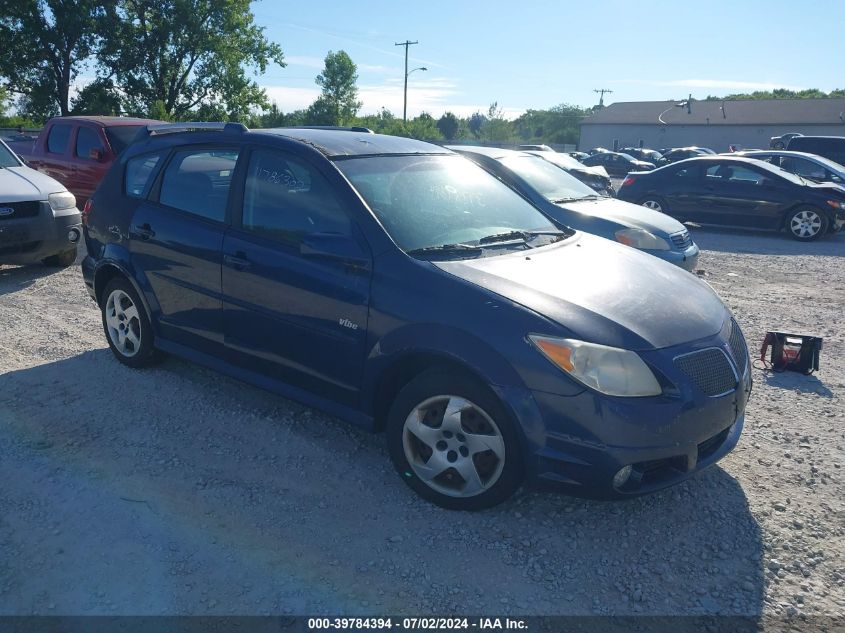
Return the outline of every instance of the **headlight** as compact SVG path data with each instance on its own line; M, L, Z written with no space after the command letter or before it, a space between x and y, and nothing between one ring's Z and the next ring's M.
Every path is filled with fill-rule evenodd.
M571 339L565 339L535 335L529 335L529 340L553 363L582 384L607 395L633 397L655 396L662 394L662 389L653 373L635 352Z
M629 228L620 230L615 233L616 240L621 243L635 248L649 250L670 250L670 246L666 240L657 236L646 230L637 228Z
M826 200L827 204L832 207L841 210L845 210L845 202L834 200Z
M76 206L76 200L74 195L67 191L63 192L49 194L48 199L51 209L55 211L59 211L72 208Z

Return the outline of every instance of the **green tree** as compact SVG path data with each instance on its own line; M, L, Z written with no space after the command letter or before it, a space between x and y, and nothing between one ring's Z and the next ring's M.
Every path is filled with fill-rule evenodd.
M458 118L452 112L445 112L437 122L437 128L446 140L454 140L458 136L460 125Z
M770 91L755 91L751 93L740 93L730 94L722 97L710 95L705 99L712 101L775 99L805 99L845 97L845 90L841 89L837 89L827 93L818 89L807 89L795 91L787 89L780 88Z
M509 140L511 136L511 127L509 122L503 117L503 110L499 107L497 102L493 102L489 106L485 121L482 128L482 135L487 137L487 140L491 142L496 141L500 142Z
M120 115L122 108L122 98L111 79L100 78L85 86L72 101L71 114L105 115L114 116Z
M487 118L481 112L476 112L469 118L467 126L469 131L472 133L475 138L480 138L482 129L487 120Z
M137 114L155 115L159 118L182 118L202 105L207 113L225 111L230 119L245 116L254 106L267 107L266 93L256 82L247 78L247 68L263 73L271 62L285 67L281 48L265 38L263 27L256 26L249 0L116 0L116 5L108 13L107 28L99 55L102 66L115 77L118 85L126 95L131 111Z
M417 117L408 121L406 125L406 136L421 140L433 140L440 139L441 135L437 123L433 117L427 113L423 112Z
M70 88L83 64L96 50L103 30L104 20L110 1L86 0L0 0L0 75L9 91L25 96L22 106L40 114L48 115L57 112L66 116L70 111Z
M356 82L358 78L357 67L345 51L341 50L336 53L329 51L325 59L324 71L314 80L322 89L322 94L308 110L308 119L315 125L344 125L354 119L362 104L357 100L358 94Z

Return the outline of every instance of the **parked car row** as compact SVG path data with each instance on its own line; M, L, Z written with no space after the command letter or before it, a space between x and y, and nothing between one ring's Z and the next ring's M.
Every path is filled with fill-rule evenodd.
M84 210L83 282L101 311L105 337L117 360L132 367L146 366L167 351L386 433L389 454L401 479L423 497L448 508L475 510L504 501L524 482L552 485L578 495L617 499L647 493L684 480L722 458L738 441L751 388L750 361L741 330L725 305L705 282L662 259L683 227L658 213L599 196L540 155L457 146L455 151L418 141L349 130L303 129L249 130L234 123L213 130L189 131L190 125L151 126L116 160ZM577 217L591 230L613 231L614 242L566 226Z
M796 240L809 241L817 239L826 233L841 231L845 222L845 189L830 183L814 183L764 161L732 155L718 155L692 158L647 172L631 172L624 180L617 195L621 199L640 204L687 222L785 231Z

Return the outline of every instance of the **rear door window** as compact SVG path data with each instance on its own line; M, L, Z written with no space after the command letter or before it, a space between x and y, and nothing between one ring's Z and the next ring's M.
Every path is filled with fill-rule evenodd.
M52 154L64 155L67 149L72 129L72 126L68 124L56 124L51 127L47 141L47 151Z
M238 158L238 151L233 149L197 149L176 152L164 171L159 198L161 204L210 220L220 222L225 221L227 203L232 178Z
M76 142L76 156L85 159L91 159L90 155L92 150L104 151L103 144L97 131L92 128L81 126L78 130Z
M313 166L283 152L272 150L257 150L252 152L246 174L243 201L242 225L244 229L264 236L289 242L298 242L306 235L316 233L351 235L352 231L350 218L331 190L331 184Z
M160 163L164 153L149 154L135 157L127 161L125 176L125 192L127 196L138 198L145 197L149 190L156 168Z

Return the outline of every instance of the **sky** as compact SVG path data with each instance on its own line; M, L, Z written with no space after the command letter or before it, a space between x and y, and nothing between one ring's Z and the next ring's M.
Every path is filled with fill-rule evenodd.
M603 102L683 99L778 88L831 90L845 87L845 78L840 71L845 4L842 0L709 0L705 3L688 0L604 0L576 1L429 0L425 2L313 0L306 4L266 0L252 3L256 24L265 27L267 37L281 45L288 66L272 66L255 78L284 112L307 107L320 93L315 81L328 51L345 50L357 66L361 114L377 113L383 106L401 117L403 102L404 50L397 42L419 41L409 49L408 117L424 111L437 118L447 110L464 117L497 103L509 119L529 109L545 109L563 103L589 107L599 102L595 89L610 89Z

